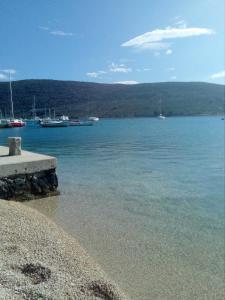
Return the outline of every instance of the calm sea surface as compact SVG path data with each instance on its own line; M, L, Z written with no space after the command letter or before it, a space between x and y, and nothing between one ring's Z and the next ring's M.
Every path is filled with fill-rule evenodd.
M58 157L58 171L61 195L57 197L34 201L27 203L53 219L67 231L76 237L87 251L101 264L103 268L133 300L168 299L175 300L192 299L224 299L224 127L224 122L218 117L184 117L180 118L168 118L164 121L150 118L102 120L93 127L41 128L34 126L18 129L0 130L0 144L4 144L7 136L22 136L24 149L52 155Z

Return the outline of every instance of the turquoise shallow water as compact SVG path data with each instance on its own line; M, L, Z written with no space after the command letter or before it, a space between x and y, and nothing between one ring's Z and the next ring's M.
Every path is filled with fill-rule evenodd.
M183 117L181 118L168 118L164 121L150 118L130 119L102 120L94 127L42 128L31 126L19 129L0 130L0 144L4 143L7 136L22 135L25 149L57 156L59 162L58 171L60 183L61 196L28 203L52 218L78 239L88 251L133 299L224 299L224 126L224 122L218 117Z

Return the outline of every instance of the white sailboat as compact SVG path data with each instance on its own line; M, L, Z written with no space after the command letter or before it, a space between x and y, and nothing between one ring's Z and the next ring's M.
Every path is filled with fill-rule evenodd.
M22 127L26 125L26 123L21 119L15 119L14 114L14 107L12 91L11 76L11 71L9 71L9 81L10 91L10 95L11 111L11 116L10 123L12 127Z
M160 105L160 114L158 115L158 119L164 120L166 118L162 113L162 102L160 97L160 103L159 101Z
M34 94L33 99L33 108L32 109L33 117L32 121L35 121L37 122L41 119L37 116L36 111L36 97Z
M92 116L88 118L90 121L98 122L99 121L99 117Z
M51 117L51 109L49 109L49 117L44 119L40 121L40 125L43 127L68 127L69 125L69 117L67 116L62 115L61 117L56 118L55 113L55 109L53 109L53 120Z
M3 118L2 111L0 108L0 129L3 128L11 128L12 126L10 122L11 121L5 118Z

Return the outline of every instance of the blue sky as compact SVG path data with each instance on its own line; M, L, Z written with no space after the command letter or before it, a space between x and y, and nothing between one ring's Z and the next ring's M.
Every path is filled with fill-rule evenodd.
M54 79L88 81L111 83L118 82L132 84L146 82L179 81L204 81L218 83L224 83L225 76L224 57L224 0L218 0L114 0L41 0L36 1L28 0L14 0L10 1L0 0L0 34L1 38L0 57L0 81L7 80L8 72L11 71L13 79L48 78Z

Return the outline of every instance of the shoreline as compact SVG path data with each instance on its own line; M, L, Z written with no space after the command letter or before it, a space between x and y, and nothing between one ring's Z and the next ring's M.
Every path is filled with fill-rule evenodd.
M37 211L20 203L2 200L0 202L0 224L1 228L0 245L0 267L1 271L0 280L0 298L5 300L16 299L44 299L48 300L52 299L91 299L124 300L128 298L119 289L108 277L100 267L86 252L75 239L69 236L64 230L60 228L52 221Z

